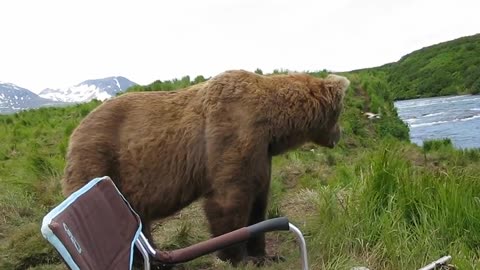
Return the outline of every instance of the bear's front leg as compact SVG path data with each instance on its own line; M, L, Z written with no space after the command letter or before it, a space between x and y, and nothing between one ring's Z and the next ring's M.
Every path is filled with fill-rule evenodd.
M204 207L206 215L210 225L210 229L213 237L221 235L246 226L248 225L249 214L252 200L252 194L238 189L240 188L237 186L222 186L226 188L214 190L206 196ZM247 254L245 244L241 243L219 251L217 254L218 258L224 261L228 261L235 266L242 262L245 259Z
M251 225L265 220L266 214L268 195L268 189L262 191L255 197L250 214L248 225ZM247 250L248 256L257 257L263 257L266 255L265 244L265 234L260 235L255 237L251 239L247 242Z
M251 209L248 225L255 224L265 220L267 211L271 172L271 157L269 157L264 167L257 166L258 172L256 173L257 177L264 177L258 180L258 183L264 183L264 185L258 190ZM263 265L270 262L284 261L284 258L276 255L272 256L267 255L266 250L265 233L258 236L251 239L247 242L247 253L249 257L248 260L257 265Z

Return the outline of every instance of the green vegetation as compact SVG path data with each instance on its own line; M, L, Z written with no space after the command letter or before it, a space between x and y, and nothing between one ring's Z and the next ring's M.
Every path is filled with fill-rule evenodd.
M396 99L403 99L461 94L480 94L480 34L465 37L431 46L415 51L403 57L397 62L386 65L378 68L388 72L388 83L391 84L394 95Z
M478 93L480 73L478 58L480 47L478 35L422 49L407 56L398 62L378 68L345 73L352 83L345 100L345 110L341 117L343 137L336 149L325 149L308 143L299 149L274 158L268 217L286 216L304 232L308 246L311 269L349 269L354 266L365 266L371 269L416 269L446 254L453 255L453 263L460 269L480 269L480 263L480 149L457 150L448 139L424 142L422 147L409 143L409 129L398 117L392 100L400 98L458 93ZM0 117L0 215L0 269L65 269L52 247L40 235L40 226L43 216L62 200L59 183L62 176L69 135L83 118L101 102L95 101L86 104L61 108L44 108ZM198 202L158 224L154 231L156 242L164 249L173 249L196 243L209 237L206 221ZM267 237L270 251L285 256L286 261L265 269L299 269L299 255L294 237L287 233L269 233ZM186 76L172 81L158 81L146 86L134 86L128 91L171 91L208 80L202 76L192 79ZM185 264L182 269L234 269L210 255ZM367 119L365 112L380 114L380 119ZM324 77L329 72L310 72L315 76ZM238 269L259 269L249 265ZM283 69L273 73L285 73ZM258 68L255 73L264 73Z
M430 140L424 141L423 145L423 149L427 152L433 150L438 150L442 148L453 148L453 146L452 141L448 138L444 138L446 139L436 140Z
M90 103L71 107L59 108L44 108L11 115L0 116L0 176L0 213L3 218L0 221L0 269L26 269L31 265L39 265L59 261L52 248L45 244L39 233L39 225L42 217L62 199L60 192L59 180L63 172L64 161L69 135L83 117L85 117L99 102Z
M187 87L194 84L200 83L206 81L206 80L203 76L199 75L192 81L189 76L183 76L180 80L176 79L164 81L157 80L149 85L145 86L138 85L130 87L127 92L146 91L170 91Z

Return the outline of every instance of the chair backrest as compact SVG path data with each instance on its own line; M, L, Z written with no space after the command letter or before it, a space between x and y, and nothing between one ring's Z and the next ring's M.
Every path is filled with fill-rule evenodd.
M109 177L105 176L93 179L80 189L73 193L44 217L41 229L43 236L54 246L70 269L132 269L134 246L141 233L142 226L140 219Z

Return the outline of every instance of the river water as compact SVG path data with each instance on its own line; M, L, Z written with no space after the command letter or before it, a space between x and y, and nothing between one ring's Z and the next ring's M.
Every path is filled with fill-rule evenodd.
M416 99L399 101L395 102L395 106L401 119L409 125L411 141L421 146L424 140L450 138L456 148L480 148L480 95L464 95L460 96L454 96Z

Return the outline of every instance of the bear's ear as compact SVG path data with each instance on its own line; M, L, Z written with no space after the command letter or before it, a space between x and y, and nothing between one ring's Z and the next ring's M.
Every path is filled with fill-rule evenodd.
M350 84L350 82L346 77L333 74L331 74L326 77L326 79L327 81L332 84L336 86L335 88L342 92L342 94L344 94L348 88Z

